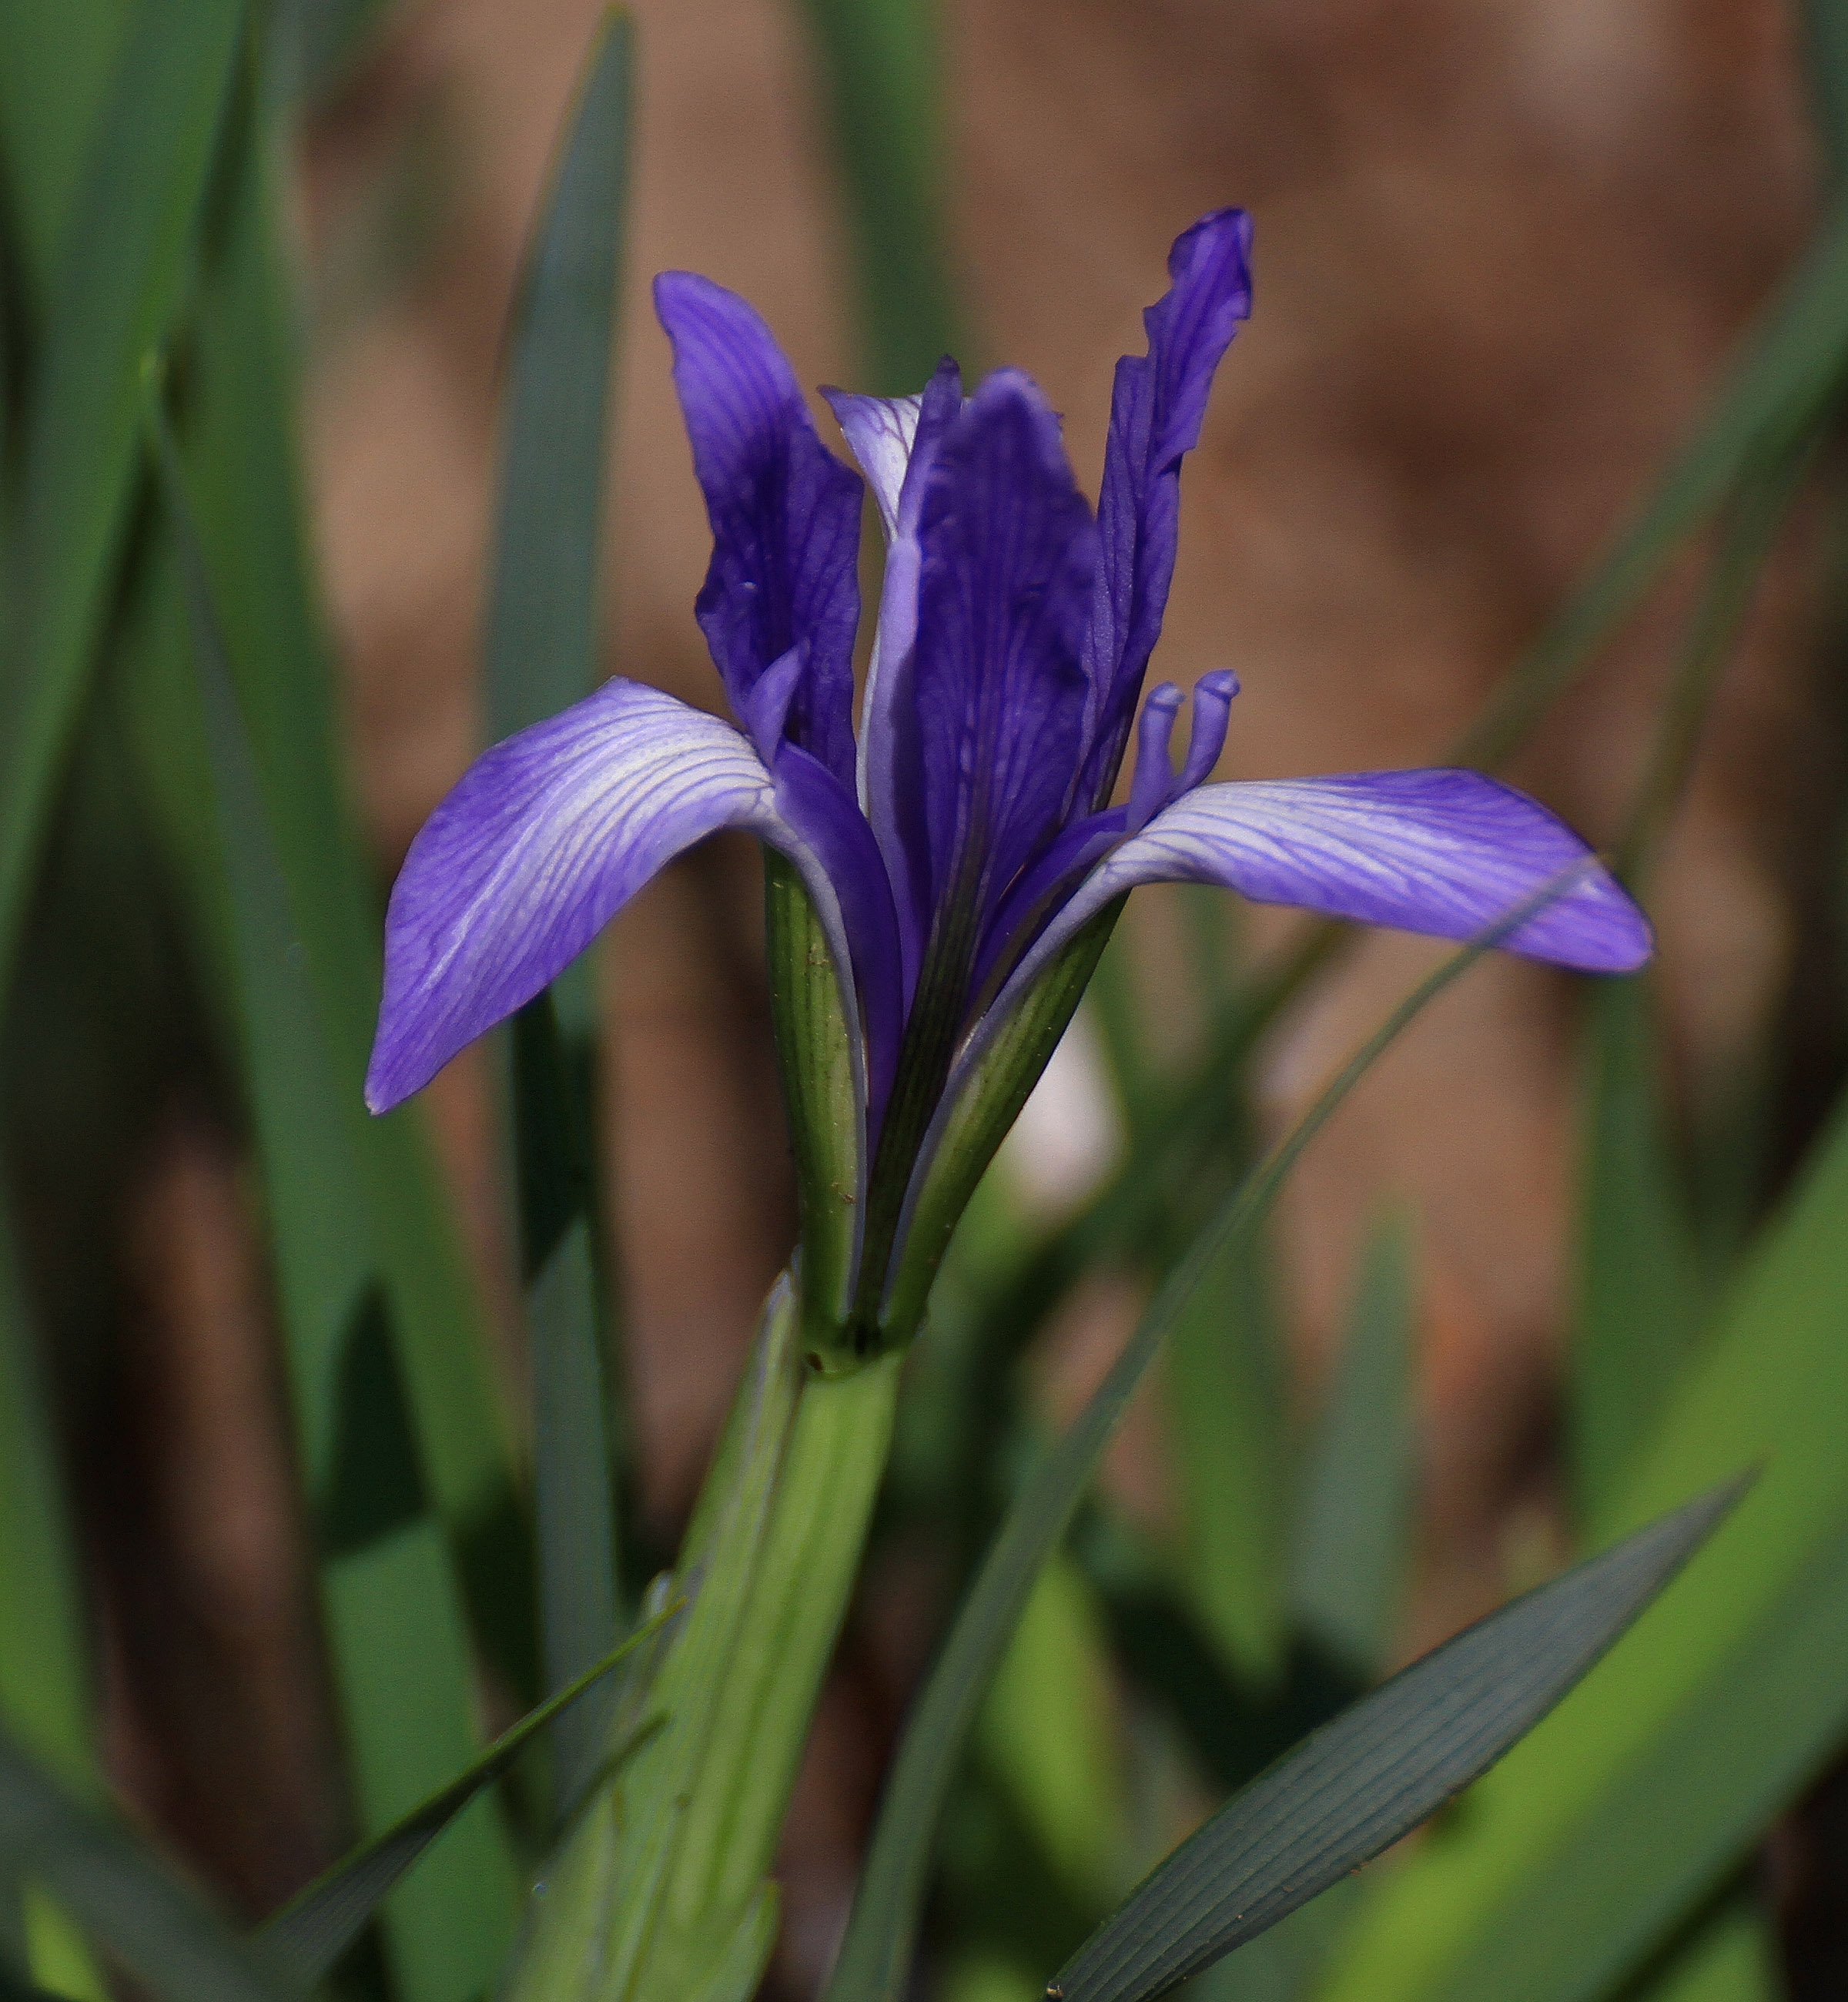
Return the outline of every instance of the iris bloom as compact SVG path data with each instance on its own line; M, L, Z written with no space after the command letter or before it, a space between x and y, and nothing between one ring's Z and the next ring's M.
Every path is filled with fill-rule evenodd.
M1148 354L1119 361L1096 515L1073 480L1055 412L1027 375L998 370L968 396L947 359L919 396L892 399L826 392L884 525L885 577L857 739L853 713L863 481L821 441L789 363L751 306L703 277L671 271L654 288L715 544L696 612L724 685L732 722L625 678L486 753L439 807L412 846L389 906L385 997L368 1099L382 1111L417 1090L462 1047L537 994L670 859L720 828L748 828L800 873L838 968L855 1083L857 1297L875 1313L919 1186L961 1093L999 1026L1068 942L1135 884L1163 880L1219 884L1253 899L1452 939L1474 936L1581 863L1567 888L1505 938L1512 951L1591 971L1633 969L1651 950L1645 919L1568 828L1531 799L1477 772L1441 769L1212 784L1238 682L1223 671L1199 680L1179 770L1170 747L1185 698L1172 682L1142 692L1174 569L1180 462L1197 441L1215 369L1250 306L1248 217L1233 209L1205 216L1173 245L1168 293L1145 315ZM1127 793L1112 804L1131 736L1135 748Z

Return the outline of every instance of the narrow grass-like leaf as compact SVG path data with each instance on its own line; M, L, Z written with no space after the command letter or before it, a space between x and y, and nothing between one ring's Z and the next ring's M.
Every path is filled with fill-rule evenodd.
M469 1654L450 1555L428 1508L385 1294L369 1278L373 1239L294 924L291 902L270 832L177 451L156 399L149 413L190 616L210 781L222 820L221 853L253 1107L270 1186L300 1452L323 1544L322 1588L331 1657L364 1826L382 1830L470 1761L476 1749ZM386 1938L401 1990L411 2002L464 2002L492 1973L511 1936L516 1883L512 1858L498 1822L475 1815L387 1908Z
M36 1986L15 1976L3 1965L0 1965L0 2002L72 2002L72 1998Z
M138 463L140 368L144 354L164 336L178 304L244 30L244 0L200 0L176 12L159 0L142 0L123 50L66 234L28 414L21 532L22 635L0 738L0 986L12 963L59 775L79 714Z
M106 101L131 8L123 0L70 0L50 9L35 0L0 0L0 44L8 58L0 67L0 182L5 191L9 334L20 336L27 358L39 347L74 203L77 201L99 109Z
M93 1789L95 1781L90 1737L92 1698L75 1555L55 1453L56 1428L44 1397L33 1337L14 1261L10 1223L0 1216L0 1717L8 1728L74 1789Z
M1410 1219L1390 1212L1377 1221L1365 1247L1357 1294L1333 1390L1306 1465L1292 1565L1291 1600L1302 1630L1351 1672L1371 1681L1385 1663L1409 1572L1416 1490L1416 1446L1414 1402L1415 1252Z
M957 324L947 265L942 182L942 125L934 35L936 9L929 0L804 0L814 32L843 179L859 277L868 388L894 395L921 388L940 358L957 347Z
M535 1733L567 1713L637 1647L656 1634L685 1603L678 1599L660 1610L603 1659L497 1738L466 1770L392 1827L329 1871L265 1923L258 1935L304 1991L330 1971L399 1879L476 1794L506 1773Z
M1287 1508L1295 1452L1264 1236L1255 1230L1228 1243L1175 1320L1168 1354L1168 1410L1184 1526L1182 1553L1189 1598L1226 1658L1254 1689L1274 1690L1284 1672L1288 1644L1286 1604Z
M578 1076L588 1076L590 1051L580 1049L580 1066L570 1062L549 990L520 1011L511 1027L511 1079L533 1409L541 1648L544 1686L562 1687L606 1651L618 1628L615 1522L595 1255L591 1142ZM554 1819L567 1817L608 1742L612 1692L606 1686L560 1718L553 1733Z
M519 297L504 407L503 460L484 648L490 738L499 741L580 699L596 679L600 654L600 577L608 406L626 197L634 58L633 24L623 9L607 13L588 62ZM512 1092L535 1410L535 1481L543 1685L561 1687L604 1651L617 1630L615 1522L604 1374L608 1349L597 1289L592 1129L594 995L588 963L579 963L514 1024ZM594 1769L608 1730L607 1690L562 1718L553 1735L557 1808L567 1814Z
M936 1829L980 1700L1042 1565L1062 1539L1106 1445L1180 1313L1212 1264L1263 1219L1295 1163L1368 1070L1431 1001L1538 907L1570 886L1571 871L1445 962L1406 998L1322 1092L1302 1119L1233 1191L1167 1280L1100 1386L1026 1484L992 1543L911 1715L891 1771L843 1945L827 1991L828 2002L897 2002L905 1990Z
M1124 1123L1131 1135L1142 1125L1155 1093L1156 1078L1144 1032L1147 1013L1138 990L1135 947L1123 930L1118 930L1100 958L1086 991L1086 1003L1101 1034L1099 1038Z
M93 1699L75 1551L55 1448L57 1428L46 1397L31 1322L16 1267L9 1220L0 1213L0 1722L75 1793L89 1797L97 1788L92 1743ZM68 1985L87 1999L103 1996L103 1979L62 1913L46 1910L44 1893L21 1858L11 1868L0 1863L0 1971L9 1959L43 1980L51 1959ZM48 1924L62 1934L56 1954L49 1953L44 1937Z
M1707 1306L1682 1169L1670 1142L1652 980L1640 976L1605 985L1590 997L1586 1148L1580 1181L1580 1291L1571 1383L1571 1467L1578 1506L1588 1513L1614 1493L1631 1455L1644 1443L1672 1394L1679 1369L1693 1349Z
M1398 1840L1480 1775L1563 1697L1641 1614L1738 1499L1737 1484L1704 1497L1466 1630L1326 1725L1218 1813L1169 1857L1056 1976L1047 1992L1068 2002L1149 2002L1274 1924Z
M1759 1487L1700 1565L1574 1702L1537 1729L1473 1793L1469 1815L1422 1849L1373 1899L1344 1948L1327 2002L1593 2002L1638 1966L1736 1869L1769 1820L1819 1768L1848 1723L1848 1481L1839 1415L1848 1405L1848 1270L1842 1222L1848 1212L1848 1123L1838 1114L1780 1216L1750 1256L1701 1352L1600 1527L1620 1531L1742 1463L1764 1466Z
M1025 1260L985 1303L972 1343L977 1352L970 1376L984 1387L985 1411L1000 1403L989 1393L1078 1275L1102 1263L1141 1256L1169 1227L1177 1190L1198 1186L1202 1160L1222 1148L1230 1081L1264 1034L1336 954L1344 936L1342 927L1317 926L1306 931L1299 947L1229 1000L1209 1027L1207 1049L1197 1066L1163 1090L1146 1110L1145 1130L1131 1132L1124 1160L1098 1194Z
M1648 1435L1695 1340L1707 1308L1705 1275L1694 1229L1686 1175L1671 1139L1652 978L1647 972L1596 989L1591 1009L1587 1142L1582 1181L1581 1289L1573 1382L1573 1468L1581 1511L1591 1512L1613 1492L1629 1456ZM1733 654L1768 553L1815 455L1808 443L1748 473L1726 507L1721 535L1619 849L1616 867L1639 889L1686 786L1717 678Z
M274 858L285 883L297 952L289 965L311 1003L323 1053L326 1128L342 1126L368 1217L424 1479L462 1565L472 1610L497 1663L520 1689L533 1686L528 1556L514 1501L511 1444L495 1398L483 1316L418 1107L371 1119L361 1097L380 988L381 912L374 874L350 805L330 694L330 675L306 567L301 482L290 426L296 396L273 219L283 199L274 184L279 156L247 113L239 121L226 216L189 322L181 424L197 523Z
M1079 1568L1056 1554L1043 1568L985 1697L977 1738L982 1755L1070 1899L1093 1916L1108 1908L1127 1879L1117 1874L1128 1811L1117 1740L1110 1729L1111 1671L1105 1628Z
M124 1832L78 1804L9 1737L0 1733L0 1855L26 1860L94 1937L110 1949L162 2002L284 2002L291 1992L262 1951L239 1940Z
M1642 1979L1627 1987L1622 2002L1782 2002L1786 1993L1775 1917L1766 1899L1753 1885L1740 1885L1704 1913Z
M517 305L503 412L503 445L491 594L483 637L490 738L496 741L560 710L588 692L598 668L602 503L607 463L607 418L626 209L634 68L634 25L625 9L607 13L585 72Z
M1644 873L1686 788L1720 675L1735 656L1741 631L1756 600L1766 561L1817 455L1820 440L1811 434L1783 449L1768 448L1745 468L1723 511L1716 549L1661 714L1645 771L1613 859L1617 874L1633 885Z
M1807 39L1804 68L1832 185L1839 189L1848 171L1848 12L1835 0L1804 0L1801 10Z

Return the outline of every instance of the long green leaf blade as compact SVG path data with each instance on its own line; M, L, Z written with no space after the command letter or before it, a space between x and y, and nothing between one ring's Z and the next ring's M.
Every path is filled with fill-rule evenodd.
M940 358L957 346L956 319L947 268L942 187L942 136L935 39L936 9L930 0L804 0L816 38L847 198L860 283L864 346L872 387L887 393L909 393L921 387Z
M1736 1484L1703 1498L1477 1624L1405 1670L1318 1732L1228 1805L1173 1853L1053 1979L1048 1993L1069 2002L1149 2002L1271 1925L1389 1847L1481 1774L1567 1693L1644 1610L1739 1498Z
M87 1796L98 1786L92 1744L93 1699L75 1547L54 1446L56 1431L38 1363L35 1334L16 1268L9 1219L0 1214L0 1727L12 1733L70 1789ZM9 1957L41 1981L51 1973L87 1998L102 1997L103 1979L63 1911L51 1908L41 1885L23 1864L0 1868L0 1970Z
M89 1669L85 1654L75 1557L54 1450L55 1427L44 1397L33 1336L15 1263L10 1222L0 1217L0 1719L71 1788L93 1786Z
M508 1770L535 1734L569 1711L637 1647L651 1638L682 1608L683 1599L664 1607L601 1661L500 1735L465 1771L380 1836L323 1875L266 1923L258 1935L279 1957L304 1990L331 1970L397 1882L468 1803Z
M1375 1678L1385 1662L1409 1568L1416 1488L1416 1432L1414 1409L1415 1253L1409 1219L1389 1213L1376 1224L1365 1248L1359 1285L1334 1387L1306 1467L1292 1566L1291 1599L1302 1628L1363 1682Z
M1285 1593L1286 1501L1292 1470L1292 1443L1265 1240L1255 1233L1228 1244L1175 1321L1168 1356L1170 1417L1184 1522L1184 1553L1190 1601L1225 1657L1254 1689L1273 1689L1284 1672L1289 1641Z
M600 577L609 395L619 301L633 89L634 31L629 14L618 8L607 14L588 61L520 297L504 406L504 444L484 653L490 738L501 740L580 699L596 679L600 656ZM606 1338L597 1281L593 1130L594 1003L588 963L581 963L521 1014L514 1027L511 1090L533 1390L541 1646L545 1687L560 1688L605 1651L617 1631L617 1555L605 1386ZM558 1812L567 1814L593 1770L608 1731L608 1690L563 1717L553 1735Z
M41 337L71 211L82 186L87 153L101 106L106 99L130 11L122 0L70 0L50 9L35 0L0 0L0 46L8 54L0 69L0 181L7 192L9 277L18 288L9 298L9 316L29 353Z
M1832 183L1839 187L1848 164L1848 14L1836 0L1804 0L1801 9L1807 41L1805 65L1816 121Z
M1580 1290L1571 1389L1573 1474L1580 1510L1590 1515L1617 1489L1626 1465L1661 1417L1683 1362L1692 1353L1706 1308L1698 1254L1681 1177L1668 1139L1652 982L1641 975L1602 985L1591 998L1586 1148L1581 1177Z
M588 692L599 666L601 556L609 396L626 203L635 61L634 23L624 8L607 13L587 67L518 305L505 399L493 584L483 637L490 738L497 741L563 709Z
M530 1610L510 1441L493 1394L483 1317L417 1107L371 1119L361 1095L380 991L380 909L372 872L347 796L325 650L307 567L301 478L290 427L297 398L273 219L283 199L274 184L278 149L249 120L242 124L220 257L204 272L189 330L184 435L197 523L276 861L285 881L302 970L325 1052L328 1125L344 1122L346 1149L358 1165L364 1208L377 1227L371 1250L382 1281L425 1481L469 1578L472 1606L499 1663L519 1687L532 1684Z
M1782 2002L1786 1992L1775 1917L1765 1898L1752 1885L1742 1885L1703 1917L1688 1935L1678 1941L1644 1983L1634 1985L1623 2002Z
M211 783L218 807L238 988L257 1127L276 1205L277 1251L301 1453L323 1546L321 1581L333 1667L364 1826L383 1829L472 1759L472 1665L449 1552L430 1515L384 1296L366 1278L372 1236L294 924L289 890L273 842L179 455L157 401L150 411L166 509L187 589ZM511 1936L517 1884L512 1857L498 1822L484 1815L466 1823L430 1869L400 1890L387 1913L387 1937L399 1986L410 2002L465 2002L491 1975Z
M0 1966L0 2002L71 2002L71 1998L18 1979L3 1966Z
M0 751L0 977L11 967L59 774L78 716L138 468L141 358L165 334L181 297L190 249L244 32L243 0L203 0L176 10L155 0L143 0L127 38L68 229L28 418L19 574L27 594Z
M1296 1126L1233 1191L1165 1284L1103 1383L1026 1484L991 1547L910 1718L894 1766L841 1952L827 1992L828 2002L894 2002L905 1991L935 1831L981 1698L1013 1631L1041 1568L1062 1539L1100 1456L1173 1323L1212 1264L1260 1222L1295 1161L1369 1068L1431 1001L1537 908L1569 886L1568 874L1445 962L1406 998L1324 1090Z
M1505 2002L1592 2002L1641 1965L1739 1864L1773 1817L1832 1752L1848 1721L1848 1457L1842 1452L1840 1413L1848 1404L1848 1271L1842 1223L1848 1212L1848 1126L1839 1114L1783 1215L1763 1239L1658 1431L1601 1522L1608 1532L1645 1519L1676 1495L1749 1460L1766 1468L1757 1491L1700 1567L1572 1704L1543 1725L1477 1788L1467 1822L1384 1885L1344 1948L1327 2002L1458 2002L1491 1993Z

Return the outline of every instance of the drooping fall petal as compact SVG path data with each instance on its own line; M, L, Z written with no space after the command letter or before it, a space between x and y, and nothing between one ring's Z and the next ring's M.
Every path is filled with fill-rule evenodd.
M1497 944L1503 950L1581 971L1606 974L1633 971L1651 955L1654 938L1648 919L1584 841L1554 814L1527 795L1473 770L1433 768L1287 780L1210 784L1184 794L1099 863L1046 926L960 1050L912 1177L919 1184L963 1086L1019 998L1062 946L1114 901L1141 884L1193 881L1231 888L1254 901L1293 906L1339 918L1462 941L1480 937L1555 884L1560 892Z
M386 922L385 992L367 1084L368 1105L382 1112L417 1091L463 1047L530 999L591 943L604 924L672 857L722 826L744 826L789 843L776 811L772 779L748 743L730 726L651 688L615 678L562 714L528 729L484 754L447 797L414 840L392 893Z

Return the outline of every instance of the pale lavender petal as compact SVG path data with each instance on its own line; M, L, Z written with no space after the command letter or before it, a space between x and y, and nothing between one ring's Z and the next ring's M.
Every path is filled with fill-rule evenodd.
M1294 905L1346 919L1461 940L1478 937L1564 878L1561 893L1499 943L1502 949L1588 972L1625 973L1641 966L1654 950L1651 927L1638 907L1571 828L1529 797L1473 770L1430 769L1205 786L1183 796L1095 867L1021 959L959 1051L912 1171L901 1229L904 1229L962 1090L1015 1004L1053 956L1107 905L1140 884L1192 881L1231 888L1254 901Z
M1257 902L1293 905L1351 920L1459 940L1477 936L1592 852L1567 825L1530 797L1476 771L1435 769L1205 786L1180 799L1101 866L1111 884L1163 880L1219 883ZM1622 973L1642 964L1653 948L1649 926L1634 901L1600 866L1501 941L1504 950L1589 971Z
M1086 685L1079 657L1096 565L1096 532L1062 452L1057 418L1033 383L1013 371L991 375L947 431L925 478L919 532L922 562L911 692L921 748L922 800L894 799L912 853L928 857L930 911L940 937L954 926L971 957L984 924L1022 868L1060 829L1080 740Z
M744 299L696 274L668 271L655 280L656 309L675 347L674 375L715 541L711 563L695 609L737 717L746 719L755 682L792 649L800 649L801 674L788 709L787 737L850 784L854 770L852 654L859 613L857 564L862 482L821 443L793 374L764 321Z
M854 457L872 489L887 539L915 532L920 476L949 423L964 406L960 368L953 357L943 358L924 390L906 396L887 398L849 392L825 385L820 392L833 411Z
M914 988L928 926L928 864L908 842L906 830L922 828L922 755L911 686L922 557L917 535L926 476L941 438L964 406L960 371L954 359L945 358L922 392L912 397L887 399L824 390L879 500L888 543L877 631L870 657L858 742L858 780L861 805L873 827L896 895L906 995Z
M1110 795L1126 745L1145 671L1161 629L1177 548L1180 462L1198 443L1214 373L1240 323L1250 312L1250 216L1229 208L1206 215L1177 239L1169 255L1170 291L1145 313L1148 354L1118 362L1098 517L1101 558L1085 659L1093 690L1083 769L1075 804L1080 812L1102 805Z
M916 433L922 394L887 398L849 392L824 385L821 393L833 410L854 458L871 488L888 541L897 533L899 500Z
M385 994L367 1083L368 1105L382 1112L417 1091L465 1045L530 999L589 944L612 916L674 856L724 825L778 832L771 779L749 744L730 726L651 688L616 678L571 708L509 739L480 757L441 804L414 840L392 893L386 923Z
M1101 863L1034 945L1009 985L1025 979L1100 909L1136 884L1160 881L1205 882L1234 889L1253 901L1291 905L1343 919L1463 941L1480 936L1580 862L1587 873L1500 943L1502 950L1589 972L1623 973L1644 964L1654 948L1648 920L1579 836L1543 806L1515 789L1473 770L1435 768L1205 786L1181 797Z

